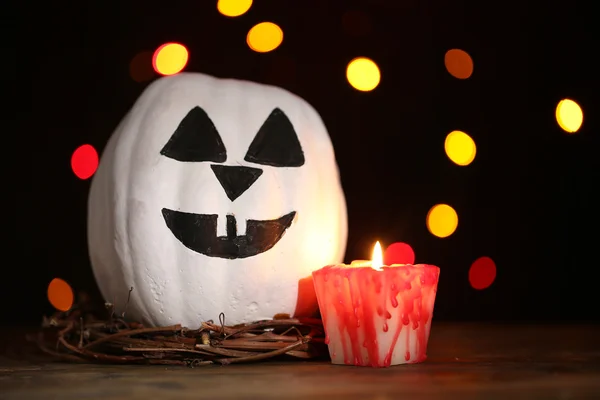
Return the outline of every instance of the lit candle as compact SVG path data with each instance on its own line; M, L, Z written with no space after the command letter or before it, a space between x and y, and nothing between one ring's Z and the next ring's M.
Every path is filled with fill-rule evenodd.
M436 266L420 264L416 265L403 264L383 265L381 247L378 241L374 248L372 261L354 261L350 264L331 265L313 272L314 284L332 364L383 367L400 364L421 362L425 360L440 269Z

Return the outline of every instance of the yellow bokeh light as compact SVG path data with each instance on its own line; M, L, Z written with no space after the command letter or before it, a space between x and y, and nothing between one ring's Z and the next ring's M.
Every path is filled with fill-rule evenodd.
M379 68L375 62L370 59L363 57L359 57L352 60L347 66L346 75L348 81L352 87L360 91L371 91L379 85L381 77Z
M455 210L450 206L446 204L437 204L431 208L426 217L426 225L431 234L440 238L446 238L454 233L458 225L458 216Z
M218 0L217 5L217 9L222 15L230 17L237 17L242 15L246 13L250 8L253 2L252 0Z
M279 47L283 40L283 31L279 26L271 22L264 22L257 24L250 29L247 35L247 45L254 51L261 53L269 52Z
M562 129L568 133L573 133L577 132L580 128L583 122L583 113L581 107L574 101L570 99L562 99L558 104L556 108L556 119L559 125Z
M48 286L47 290L47 294L49 302L51 303L53 307L60 311L68 311L72 307L74 298L73 290L67 282L59 278L54 278Z
M463 50L459 49L452 49L447 51L444 58L444 63L448 72L453 76L458 79L465 79L469 78L472 74L474 68L473 61L469 54Z
M467 134L461 131L452 131L446 137L444 145L445 151L449 159L456 164L460 166L467 166L474 160L476 153L476 145L472 138Z
M189 56L188 51L185 46L178 43L167 43L160 46L154 53L152 61L153 67L156 72L162 75L173 75L179 73L187 64Z

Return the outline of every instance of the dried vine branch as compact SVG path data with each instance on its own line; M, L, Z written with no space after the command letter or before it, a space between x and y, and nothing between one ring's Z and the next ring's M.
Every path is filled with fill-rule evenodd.
M225 364L255 362L281 357L298 360L326 358L328 354L321 320L291 318L286 315L277 315L272 319L231 326L225 325L225 315L220 313L219 322L203 321L198 329L189 329L178 324L164 327L147 327L136 321L125 321L125 306L123 313L117 317L113 305L106 303L109 310L107 318L98 319L85 307L77 306L66 312L60 312L50 317L44 317L41 330L37 336L31 338L43 352L57 359L70 362L95 362L119 364L151 364L196 366L212 364Z

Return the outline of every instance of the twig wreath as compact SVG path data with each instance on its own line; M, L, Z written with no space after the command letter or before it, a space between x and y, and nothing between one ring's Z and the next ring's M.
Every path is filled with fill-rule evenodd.
M198 329L189 329L178 324L164 327L146 327L141 323L124 320L126 308L120 316L115 315L113 303L105 303L109 316L100 320L79 304L66 312L58 312L51 317L43 317L42 330L34 337L30 337L41 351L57 359L70 362L90 362L116 364L147 364L197 366L203 365L257 362L277 358L285 358L293 360L304 360L328 357L327 348L324 342L324 332L321 320L313 318L292 318L288 315L276 315L270 320L263 320L227 327L224 313L220 313L218 324L211 321L202 322Z

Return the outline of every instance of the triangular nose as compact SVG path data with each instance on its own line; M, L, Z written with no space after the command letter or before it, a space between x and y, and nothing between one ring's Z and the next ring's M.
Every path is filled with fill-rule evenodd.
M263 172L262 169L242 166L211 165L211 167L229 199L233 201L246 191L260 176Z

